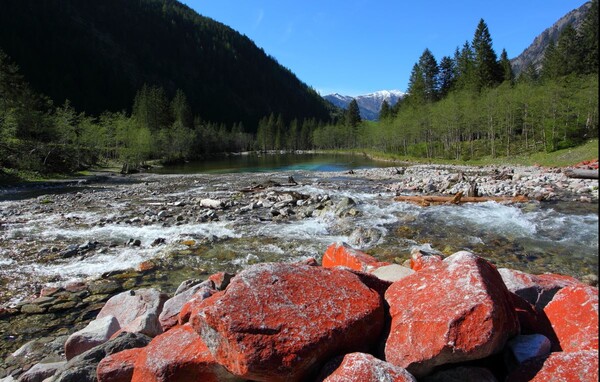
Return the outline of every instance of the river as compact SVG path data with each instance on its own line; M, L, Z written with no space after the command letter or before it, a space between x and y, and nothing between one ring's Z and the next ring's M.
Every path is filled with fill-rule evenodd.
M19 307L22 301L36 297L41 289L97 280L118 280L118 290L151 286L172 294L181 281L191 278L204 278L218 270L234 273L251 264L270 261L285 262L301 261L314 256L318 261L328 246L335 242L346 242L384 261L401 263L409 258L411 250L417 248L448 255L460 250L469 250L492 261L499 267L507 267L533 273L554 272L581 278L598 277L598 181L572 181L559 174L532 168L515 169L512 181L493 180L496 169L476 169L463 167L421 166L401 167L354 157L329 157L307 156L263 159L239 156L201 170L187 166L124 177L116 175L97 181L36 190L5 190L0 206L0 307ZM480 190L530 190L531 196L540 191L555 196L546 201L507 205L492 202L424 207L392 200L397 194L451 192L462 185L462 177L479 183ZM63 314L53 318L59 326L70 320ZM10 334L11 339L23 339L18 334ZM240 166L233 166L232 160L240 160Z

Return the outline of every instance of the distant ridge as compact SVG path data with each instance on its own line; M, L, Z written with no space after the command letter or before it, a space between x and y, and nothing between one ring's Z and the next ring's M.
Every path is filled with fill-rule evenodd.
M551 41L556 42L561 32L567 25L571 24L577 30L582 24L591 6L589 1L578 8L571 11L562 17L552 25L535 38L531 45L523 51L520 55L515 58L511 59L511 63L514 74L517 76L531 64L539 71L541 68L545 49Z
M360 95L355 97L343 95L337 93L326 95L323 97L338 108L346 109L352 100L356 99L360 111L361 117L366 120L377 120L378 118L381 106L385 100L391 106L395 105L405 94L404 92L397 90L382 90L364 95Z
M330 106L318 94L246 37L222 23L200 15L190 8L175 0L54 0L50 1L28 0L0 0L0 47L20 68L21 72L34 89L50 97L59 106L68 98L75 109L95 116L104 111L130 110L136 93L144 84L163 87L168 97L173 97L177 89L183 90L194 114L206 121L229 124L242 122L247 131L255 129L260 118L272 114L281 114L285 120L313 118L324 121L330 118Z

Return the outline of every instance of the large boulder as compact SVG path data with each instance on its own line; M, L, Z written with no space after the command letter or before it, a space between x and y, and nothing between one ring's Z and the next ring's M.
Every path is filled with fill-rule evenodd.
M424 268L417 272L392 284L386 292L385 298L389 305L392 319L390 333L385 346L386 361L405 368L417 377L428 375L437 365L480 359L501 351L507 340L517 334L519 330L517 317L511 302L511 296L495 267L487 261L470 253L462 251L448 257L437 266Z
M260 381L303 381L317 371L322 364L336 354L367 350L378 341L384 325L384 315L383 300L379 294L362 283L358 276L343 269L329 269L299 264L261 264L246 269L236 276L224 292L220 292L205 300L199 312L192 315L190 322L200 334L217 361L233 373L245 379Z
M39 382L43 381L47 378L51 377L66 364L66 361L62 361L58 362L44 363L39 363L33 366L26 372L20 376L19 381L22 382Z
M353 248L345 243L334 243L328 247L322 258L322 266L326 268L330 268L338 266L343 266L355 270L365 272L369 272L381 266L389 265L389 263L379 261L373 257L363 252Z
M551 353L549 357L538 358L524 363L512 372L506 377L506 381L515 382L537 382L558 381L597 382L599 377L598 372L599 363L598 352L591 350L585 350L576 352L557 352Z
M352 353L344 355L343 359L334 361L331 366L329 362L324 368L333 370L324 370L324 375L317 379L318 382L378 382L382 381L393 382L416 382L416 379L409 372L402 368L376 358L370 354L362 353Z
M584 284L578 284L563 288L555 295L553 300L543 309L554 330L563 351L570 352L584 350L599 350L598 289Z
M109 340L113 334L121 328L116 318L111 315L107 315L101 318L91 321L86 327L70 335L65 344L65 354L67 361L82 353Z
M123 292L110 298L98 314L97 320L107 316L114 316L117 320L121 328L121 332L141 333L153 337L163 332L159 320L159 316L162 310L164 303L168 298L167 295L155 289L140 289Z
M543 309L552 299L559 290L567 286L579 284L578 280L572 277L563 275L546 273L548 274L534 275L513 269L503 268L499 268L499 272L508 289L533 305L538 309Z
M219 382L234 381L238 380L217 363L205 344L195 330L189 324L174 328L167 332L154 338L148 346L141 350L135 361L131 382L170 382L209 381Z

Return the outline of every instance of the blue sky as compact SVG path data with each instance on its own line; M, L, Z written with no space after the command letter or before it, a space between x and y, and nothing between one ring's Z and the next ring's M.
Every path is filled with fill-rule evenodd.
M200 14L225 24L247 36L306 83L324 95L334 92L354 96L380 90L396 89L405 91L412 67L426 47L430 49L438 61L445 55L450 55L467 40L471 41L479 20L483 18L489 27L496 53L500 55L503 48L507 50L509 58L514 58L530 45L534 38L566 13L584 4L585 0L508 0L500 1L478 0L432 0L426 1L382 0L182 0Z

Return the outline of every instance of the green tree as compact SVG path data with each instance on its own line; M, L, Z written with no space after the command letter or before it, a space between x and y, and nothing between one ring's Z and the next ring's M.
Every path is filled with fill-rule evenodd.
M391 110L388 102L386 101L388 100L384 100L382 103L379 114L379 120L382 121L383 121L390 118L391 116Z
M474 61L474 66L476 74L477 86L478 90L494 86L501 82L502 73L497 61L497 56L492 46L492 39L487 25L483 19L480 19L472 42L473 50L475 54Z
M448 56L444 56L440 61L439 68L438 80L439 88L439 95L441 99L447 96L449 92L453 89L456 81L456 67L455 62L452 58Z
M502 80L503 82L507 82L512 84L514 81L514 75L511 64L506 51L504 48L501 53L499 65L500 65L502 72Z
M349 104L347 110L345 114L345 121L347 126L354 128L356 128L362 121L358 104L355 98Z
M598 35L599 25L598 0L592 0L590 8L581 28L581 46L583 51L582 64L582 72L587 74L592 73L598 73L599 69L598 60L598 41L599 37Z

